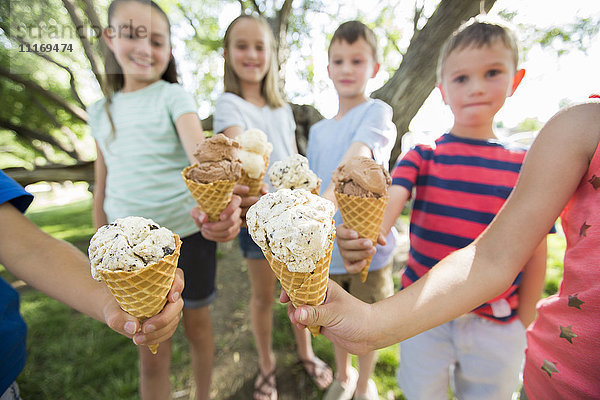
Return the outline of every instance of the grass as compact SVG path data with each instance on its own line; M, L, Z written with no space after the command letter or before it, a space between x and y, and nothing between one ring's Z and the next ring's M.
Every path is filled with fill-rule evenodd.
M29 356L26 368L18 379L24 399L79 399L83 398L104 399L136 399L138 382L137 371L137 352L128 339L116 334L103 324L82 315L34 290L25 288L21 293L21 311L28 325L28 350ZM49 234L72 243L85 252L90 238L94 231L91 218L91 200L84 200L57 207L50 207L33 210L26 215ZM403 399L402 395L396 384L395 373L399 360L397 344L379 351L379 357L373 374L382 398ZM562 276L562 258L565 246L564 239L559 228L559 234L549 236L549 253L545 295L556 293ZM174 387L182 387L190 377L188 348L180 328L173 342L172 381ZM290 357L295 357L293 338L285 307L276 303L275 310L274 348L289 349ZM335 364L331 343L321 335L313 341L314 349L331 365ZM14 278L0 265L0 275L11 282Z

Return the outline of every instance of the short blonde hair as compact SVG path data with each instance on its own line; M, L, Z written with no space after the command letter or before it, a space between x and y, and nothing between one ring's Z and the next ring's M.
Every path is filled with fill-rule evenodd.
M504 22L497 21L487 18L475 17L462 25L447 39L442 48L438 59L437 70L437 80L441 83L443 66L451 53L458 50L462 50L470 46L479 48L485 46L490 46L499 39L512 53L515 70L517 69L519 58L519 48L517 39L512 29L507 26Z
M243 14L233 20L227 28L223 41L223 47L226 52L224 64L224 91L243 97L241 91L239 79L232 67L228 57L230 53L229 49L231 32L235 24L242 19L248 19L254 21L264 28L267 33L267 36L270 43L267 44L271 52L270 57L269 67L265 76L262 81L261 92L270 108L278 108L282 106L286 103L279 86L277 57L277 52L274 35L267 21L263 17Z

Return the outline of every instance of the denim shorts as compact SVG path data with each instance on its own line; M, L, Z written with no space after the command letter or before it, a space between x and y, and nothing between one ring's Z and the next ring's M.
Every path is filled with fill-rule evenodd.
M264 255L261 249L254 241L250 236L247 228L241 228L238 236L239 242L240 247L242 251L243 257L249 259L265 259Z
M182 239L181 254L179 259L178 266L184 271L185 285L182 293L182 297L184 301L184 307L191 308L200 308L210 305L215 299L217 294L215 282L216 276L216 242L205 239L199 232Z

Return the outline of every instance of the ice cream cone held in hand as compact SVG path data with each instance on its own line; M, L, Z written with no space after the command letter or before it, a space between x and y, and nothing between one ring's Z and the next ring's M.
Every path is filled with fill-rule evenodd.
M295 307L302 305L321 305L325 300L332 251L335 235L335 226L333 218L335 208L332 202L302 189L295 190L281 189L276 192L265 194L248 210L247 217L248 229L252 238L262 250L272 269ZM308 326L314 337L320 332L320 326Z
M250 129L237 136L234 140L240 144L240 150L239 154L242 165L241 177L237 183L248 186L249 188L248 196L258 196L260 192L267 169L270 155L273 149L272 144L268 142L266 133L258 129Z
M269 169L268 174L270 181L277 190L282 188L293 189L305 189L316 195L319 195L321 183L321 181L311 169L310 171L308 160L303 156L299 154L294 154L283 160L275 162Z
M361 237L370 239L376 245L382 221L389 198L387 192L392 180L387 170L369 157L357 156L351 158L339 166L332 176L332 180L335 186L334 192L342 218L346 227L356 231ZM367 277L371 259L369 258L361 273L361 282L365 281Z
M241 174L240 146L238 142L233 140L222 134L218 134L202 141L198 146L194 154L198 163L185 168L182 172L182 176L189 190L199 206L208 216L209 223L219 221L220 213L224 210L231 200L234 186L240 178Z
M88 251L91 264L91 272L94 279L104 281L122 309L142 322L159 313L165 306L168 294L173 282L180 252L181 242L179 236L166 228L160 227L152 220L139 217L126 217L100 227L91 239ZM152 353L157 354L158 344L149 346Z

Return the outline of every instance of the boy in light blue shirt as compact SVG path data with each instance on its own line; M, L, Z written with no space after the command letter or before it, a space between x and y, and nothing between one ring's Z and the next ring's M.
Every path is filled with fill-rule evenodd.
M311 127L308 140L307 155L310 167L324 182L320 195L335 202L331 177L338 165L350 158L359 155L370 157L389 170L390 154L396 140L396 128L392 121L392 108L380 100L370 99L365 92L368 80L376 76L380 66L377 60L377 41L372 30L357 20L341 24L332 37L328 52L328 73L338 94L339 104L338 112L334 118L320 121ZM378 246L370 266L366 282L362 284L359 274L348 274L335 242L329 276L355 297L371 304L393 294L392 265L392 253L395 242L394 238L395 232L391 232L384 247ZM358 373L351 365L349 353L334 344L336 364L336 378L325 394L324 400L374 400L378 399L377 388L370 377L376 360L376 352L360 356ZM343 223L339 210L335 216L336 225Z

